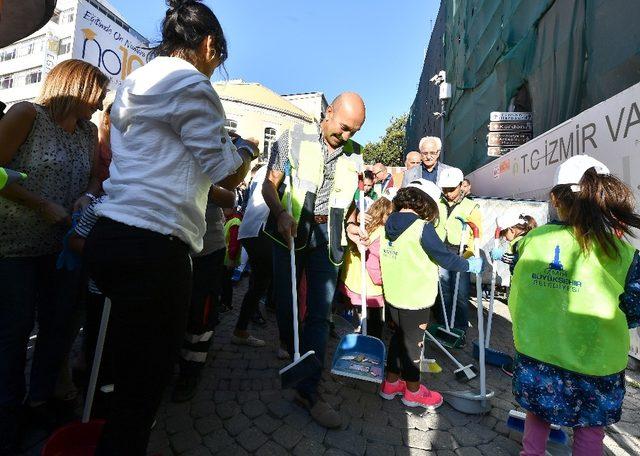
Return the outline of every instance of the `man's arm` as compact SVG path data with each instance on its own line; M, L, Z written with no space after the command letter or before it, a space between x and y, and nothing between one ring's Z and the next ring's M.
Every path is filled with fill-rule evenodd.
M230 208L234 207L236 198L234 192L218 186L213 185L209 192L209 197L212 202L216 205L221 208Z
M277 189L282 182L285 176L283 172L272 169L268 169L262 188L262 194L266 204L269 208L270 212L277 224L278 231L288 243L289 239L296 236L297 226L296 222L283 206L279 199Z

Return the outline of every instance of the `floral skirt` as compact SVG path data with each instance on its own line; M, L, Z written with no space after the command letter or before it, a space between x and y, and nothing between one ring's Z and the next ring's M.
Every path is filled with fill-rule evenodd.
M518 353L514 364L513 393L518 403L526 410L553 424L570 427L586 427L610 425L620 420L622 405L625 392L625 381L624 372L602 377L595 377L568 371L563 369L528 357Z

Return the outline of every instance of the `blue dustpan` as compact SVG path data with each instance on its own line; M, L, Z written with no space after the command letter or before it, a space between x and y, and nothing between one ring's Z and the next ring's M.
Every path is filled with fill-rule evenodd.
M385 354L385 347L382 341L374 337L357 334L348 334L341 339L334 354L331 372L334 374L377 383L382 383L384 378Z

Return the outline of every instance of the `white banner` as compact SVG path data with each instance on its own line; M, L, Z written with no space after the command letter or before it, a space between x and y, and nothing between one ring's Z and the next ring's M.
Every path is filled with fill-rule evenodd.
M81 0L78 5L75 36L73 46L72 58L84 60L96 66L106 74L111 80L110 89L117 89L125 78L134 70L147 62L149 51L144 48L148 45L113 21L90 4Z

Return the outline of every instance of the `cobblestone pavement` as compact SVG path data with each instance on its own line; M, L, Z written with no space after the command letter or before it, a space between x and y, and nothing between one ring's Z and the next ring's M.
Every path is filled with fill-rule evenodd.
M274 314L267 313L268 327L252 329L253 334L268 341L265 348L238 347L229 342L248 280L244 280L234 291L234 310L222 316L212 345L208 362L196 397L190 403L172 404L167 398L161 407L150 441L149 454L201 456L220 454L238 456L253 454L262 456L291 454L303 456L376 455L435 455L440 456L517 455L520 448L517 434L510 432L505 423L509 409L517 408L512 396L510 378L494 367L487 367L488 388L496 392L491 412L484 416L472 416L459 413L446 404L433 413L419 413L423 409L408 409L399 400L385 401L376 394L376 385L325 374L321 389L322 397L342 414L343 422L341 429L328 431L315 424L306 412L292 402L293 391L280 389L278 370L284 363L276 358L277 336ZM628 371L629 384L621 422L608 428L605 442L608 455L640 454L640 384L636 383L640 378L638 371ZM443 355L433 352L444 371L439 374L423 374L423 382L429 387L440 391L466 389L452 374L453 366ZM506 306L497 301L492 346L512 353L511 327ZM470 342L466 349L456 351L462 364L472 363ZM469 341L475 338L475 305L470 310L473 328L469 330ZM570 454L565 448L549 448L553 455ZM330 356L338 341L331 339ZM478 387L475 380L468 385L472 388ZM30 453L37 454L37 443Z

